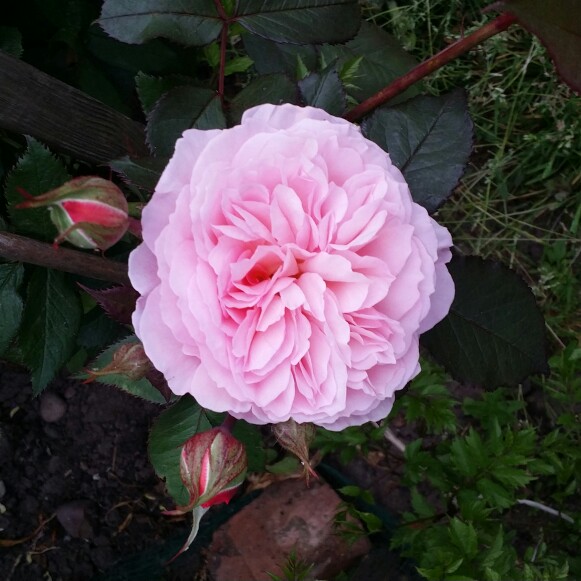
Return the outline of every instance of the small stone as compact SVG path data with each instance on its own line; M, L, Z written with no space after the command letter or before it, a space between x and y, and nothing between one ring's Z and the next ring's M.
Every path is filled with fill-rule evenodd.
M88 501L76 500L60 505L56 510L56 514L57 518L67 533L72 537L89 539L94 536L93 529L86 517L86 510L88 506Z
M41 396L40 407L40 415L43 420L51 423L59 421L65 414L67 407L66 402L59 396L50 392L46 392Z

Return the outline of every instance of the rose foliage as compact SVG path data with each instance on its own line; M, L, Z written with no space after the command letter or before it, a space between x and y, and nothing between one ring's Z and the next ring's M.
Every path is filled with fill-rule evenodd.
M130 255L129 272L132 283L141 295L132 322L150 360L165 376L172 391L179 395L190 393L204 407L255 423L310 422L334 430L385 418L394 402L394 394L419 372L419 336L446 316L454 295L454 286L445 265L450 259L451 236L413 201L403 176L380 147L363 137L358 127L315 107L261 105L245 112L240 125L227 130L187 130L176 144L175 152L142 216L144 242Z

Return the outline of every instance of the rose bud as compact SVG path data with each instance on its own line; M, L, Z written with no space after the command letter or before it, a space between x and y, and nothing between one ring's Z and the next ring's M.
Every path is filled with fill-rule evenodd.
M54 244L60 244L65 240L80 248L106 250L120 240L127 230L129 222L128 217L128 203L122 191L111 181L95 176L85 176L71 179L60 187L39 196L32 196L20 190L27 199L15 207L21 209L48 207L51 220L59 232Z
M308 486L310 476L314 476L318 480L318 475L312 468L309 461L309 447L316 433L316 427L311 423L306 423L300 424L291 419L285 422L272 425L272 431L278 442L283 448L298 457L305 469L304 475Z
M180 465L181 478L190 495L189 509L195 506L207 508L215 504L228 503L244 480L247 468L247 459L244 445L231 435L225 427L217 427L195 435L184 444L182 451Z
M192 510L193 525L191 531L185 543L175 556L167 564L171 562L190 547L197 535L201 519L210 506L221 503L228 503L233 497L244 480L247 468L247 458L244 445L232 436L228 428L222 426L196 434L185 443L182 449L180 464L181 478L190 495L190 501L188 505L172 511L164 511L165 515L181 515Z
M89 383L100 377L110 375L123 375L134 381L138 381L147 375L153 368L151 363L144 351L143 346L139 341L121 344L113 355L111 362L106 366L101 369L88 369L86 373L90 376L84 383Z

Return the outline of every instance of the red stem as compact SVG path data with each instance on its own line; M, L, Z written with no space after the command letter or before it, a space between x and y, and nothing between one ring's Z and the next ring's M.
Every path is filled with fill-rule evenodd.
M215 5L219 16L222 21L222 28L220 38L220 59L218 77L218 94L220 98L222 106L224 106L225 76L226 53L228 37L228 29L230 20L224 9L221 0L214 0Z
M354 122L376 108L390 100L404 91L410 86L454 59L468 51L485 40L503 31L516 22L516 17L509 13L504 13L471 34L453 43L432 57L421 63L383 89L348 112L344 117L349 121Z

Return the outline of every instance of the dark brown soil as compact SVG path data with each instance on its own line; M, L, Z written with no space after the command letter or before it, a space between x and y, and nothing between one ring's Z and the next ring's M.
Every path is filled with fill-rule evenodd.
M41 398L33 398L27 374L0 367L0 579L5 581L66 580L85 580L94 578L104 571L111 571L114 564L134 555L155 554L159 564L168 558L187 534L188 522L171 520L161 514L162 506L173 507L164 492L163 485L155 475L147 459L146 444L150 424L159 412L157 407L100 384L84 385L71 380L57 380L47 389L44 405ZM62 412L62 403L67 405L63 416L56 421L50 421L54 406L47 410L47 403L56 404L56 417ZM122 575L118 579L158 579L158 576ZM183 577L166 573L163 578L174 579ZM174 537L174 547L167 547L167 540ZM196 571L191 569L189 579L194 579ZM118 578L113 575L104 575L107 579ZM165 554L158 554L164 546Z

